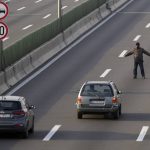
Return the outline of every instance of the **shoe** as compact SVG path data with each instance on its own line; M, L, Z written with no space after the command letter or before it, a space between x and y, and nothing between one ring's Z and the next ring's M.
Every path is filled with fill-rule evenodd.
M135 77L134 75L133 79L137 79L136 75Z
M143 79L145 79L145 76L142 76Z

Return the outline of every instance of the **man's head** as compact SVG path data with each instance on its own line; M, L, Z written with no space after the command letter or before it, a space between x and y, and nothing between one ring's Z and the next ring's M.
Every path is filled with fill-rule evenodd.
M138 41L136 44L137 49L138 48L140 47L140 43Z

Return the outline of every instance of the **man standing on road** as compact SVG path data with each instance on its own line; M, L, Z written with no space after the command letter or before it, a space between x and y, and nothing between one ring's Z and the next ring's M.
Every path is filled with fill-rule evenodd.
M142 48L141 46L140 48L140 44L138 41L136 44L136 48L135 48L127 53L125 56L125 57L129 56L133 54L134 58L134 63L133 76L134 74L133 78L136 79L137 77L137 69L138 65L139 65L141 72L141 76L142 74L143 79L145 79L145 75L143 61L143 54L145 54L149 56L150 56L150 53Z

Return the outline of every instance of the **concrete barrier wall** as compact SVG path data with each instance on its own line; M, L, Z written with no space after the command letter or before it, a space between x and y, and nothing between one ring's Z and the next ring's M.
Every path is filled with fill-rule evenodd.
M8 85L7 85L5 77L6 77L4 72L1 72L0 75L0 94L1 94L10 88L9 87Z
M106 7L106 3L99 8L94 11L82 19L78 21L62 33L57 36L50 41L45 44L41 46L37 49L30 53L26 56L17 62L12 66L6 69L5 73L3 72L0 73L0 94L2 94L2 93L22 79L36 68L38 67L46 61L51 58L55 56L62 51L63 47L64 48L79 37L80 36L95 25L99 23L101 20L113 12ZM110 0L112 1L108 1L109 6L110 6L113 11L118 7L128 0Z
M5 70L7 83L8 83L10 87L17 83L18 81L15 76L15 74L14 67L12 66L10 67Z

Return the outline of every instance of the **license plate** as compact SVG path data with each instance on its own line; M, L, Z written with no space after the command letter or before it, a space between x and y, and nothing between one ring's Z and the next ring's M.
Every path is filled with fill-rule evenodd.
M0 114L0 118L10 118L12 116L9 114Z
M104 106L105 104L105 102L103 101L91 101L90 104L90 106Z

